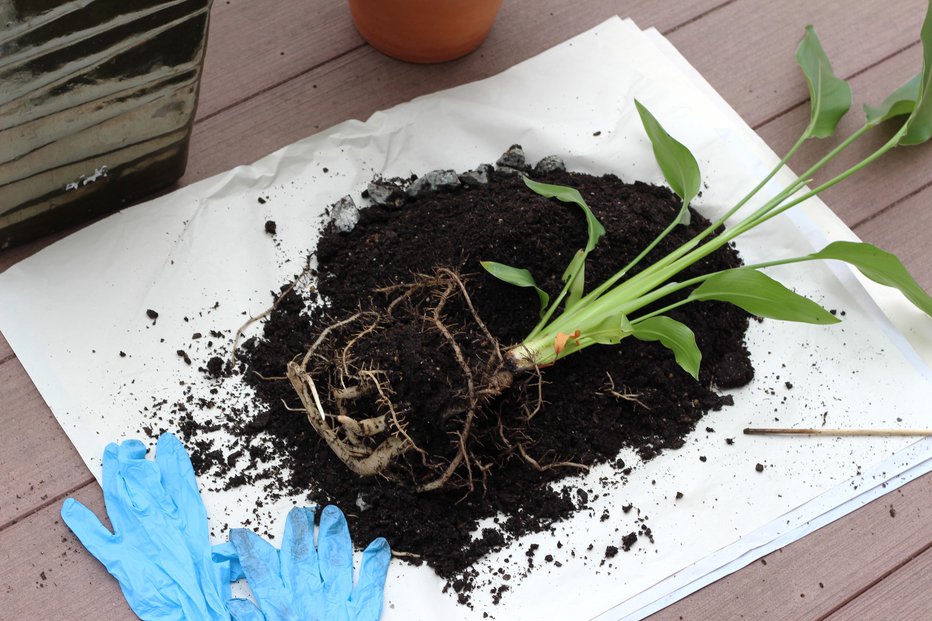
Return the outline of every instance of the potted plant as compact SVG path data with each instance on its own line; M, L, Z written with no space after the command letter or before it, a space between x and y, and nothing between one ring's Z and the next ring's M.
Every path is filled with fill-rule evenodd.
M349 0L349 5L356 28L366 41L378 50L397 59L419 63L434 63L452 60L470 53L482 43L489 34L503 0Z

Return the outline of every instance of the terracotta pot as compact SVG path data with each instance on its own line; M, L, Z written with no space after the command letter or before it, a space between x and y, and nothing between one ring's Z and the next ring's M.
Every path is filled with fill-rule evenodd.
M356 27L360 33L373 47L390 56L406 61L422 63L433 63L451 60L462 56L476 49L487 36L502 4L502 0L349 0L349 5Z

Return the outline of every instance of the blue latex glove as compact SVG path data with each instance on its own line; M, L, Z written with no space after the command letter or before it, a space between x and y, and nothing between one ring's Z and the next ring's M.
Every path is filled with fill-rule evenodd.
M104 451L102 484L108 517L115 532L108 531L91 511L73 499L66 499L61 511L62 518L83 544L119 582L127 602L139 617L147 621L196 621L230 620L225 604L230 597L230 581L237 578L234 550L218 548L213 555L209 540L207 514L199 494L191 462L181 442L172 434L163 434L158 440L155 461L145 460L146 447L137 440L124 441L121 445L109 444Z
M384 537L374 540L364 551L358 582L353 588L353 549L345 517L336 506L327 506L322 512L316 549L314 543L314 508L292 508L287 517L285 531L280 551L250 530L232 529L229 537L235 547L248 582L261 610L248 600L232 599L227 606L234 621L376 621L381 615L383 589L390 558L390 549Z

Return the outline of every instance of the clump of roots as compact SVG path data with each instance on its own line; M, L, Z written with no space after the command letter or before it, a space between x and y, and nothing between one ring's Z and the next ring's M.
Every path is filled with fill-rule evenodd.
M501 454L502 440L515 452L526 453L508 442L500 418L487 406L513 384L514 374L498 342L476 313L461 277L449 269L438 269L434 275L417 277L413 282L387 287L376 292L385 299L383 306L367 308L322 328L304 355L288 363L287 375L301 401L312 427L351 471L364 476L380 475L400 482L413 482L418 492L450 487L474 488L476 482L484 480L494 463L488 455ZM539 404L527 410L529 414L539 409Z

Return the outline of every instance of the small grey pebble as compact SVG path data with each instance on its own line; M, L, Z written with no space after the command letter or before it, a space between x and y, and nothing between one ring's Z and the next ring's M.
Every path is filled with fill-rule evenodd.
M475 186L488 184L489 180L489 174L493 169L491 165L487 164L482 164L473 170L467 171L459 175L459 180L463 185L470 186Z
M523 170L518 169L506 166L498 166L496 169L498 173L504 174L515 175L521 175L525 174Z
M403 188L390 182L384 181L380 178L375 178L367 186L367 190L368 198L376 205L401 207L405 201L405 194Z
M456 172L452 170L436 170L427 173L416 180L407 188L407 195L411 198L440 191L448 191L456 189L460 186L460 181Z
M510 168L520 171L526 171L528 167L522 146L517 144L512 146L495 162L498 169Z
M338 232L345 233L351 232L358 222L359 218L359 209L350 195L346 195L334 204L331 209L331 221Z
M558 171L566 171L566 167L564 161L559 157L555 155L551 155L543 158L534 166L534 174L546 174Z

